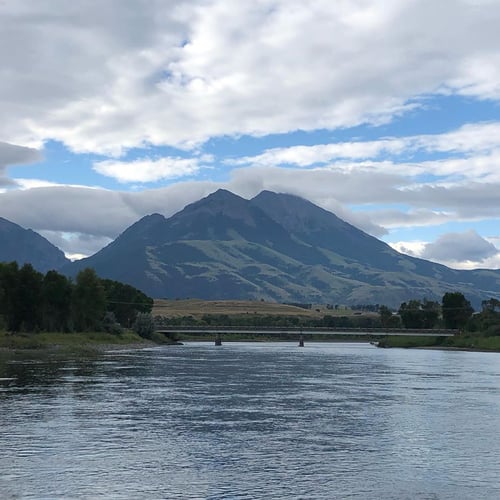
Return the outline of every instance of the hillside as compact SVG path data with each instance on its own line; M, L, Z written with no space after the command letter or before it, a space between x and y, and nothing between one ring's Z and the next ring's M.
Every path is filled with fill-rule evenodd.
M377 303L395 306L411 298L424 298L439 300L446 291L462 291L477 307L484 298L500 297L500 271L483 270L467 271L453 270L442 265L400 254L389 246L308 201L295 196L264 191L252 200L246 200L225 190L220 190L188 206L168 219L158 214L147 216L135 223L109 245L93 256L68 265L65 269L72 275L85 267L93 267L101 276L129 283L155 298L197 298L211 300L237 299L294 302L344 304Z
M320 318L327 313L332 313L324 308L315 308L307 309L291 305L258 301L229 300L219 301L207 301L199 299L171 300L155 299L152 314L172 318L191 316L196 319L201 319L203 315L222 315L235 316L248 315L271 316L289 316L313 318ZM344 314L350 314L350 311L344 311Z
M62 251L40 235L30 229L25 229L20 226L1 217L0 218L0 262L6 262L17 261L20 266L26 263L31 263L35 269L41 272L45 272L52 269L57 270L69 262Z

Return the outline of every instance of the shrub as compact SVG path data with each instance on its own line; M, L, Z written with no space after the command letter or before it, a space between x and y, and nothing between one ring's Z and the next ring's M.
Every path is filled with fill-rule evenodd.
M150 313L138 313L134 324L133 329L138 335L144 338L148 338L148 339L152 337L155 330L155 323L153 317Z
M121 325L117 322L114 312L106 312L102 321L102 326L104 331L112 334L119 335L123 333L123 329Z

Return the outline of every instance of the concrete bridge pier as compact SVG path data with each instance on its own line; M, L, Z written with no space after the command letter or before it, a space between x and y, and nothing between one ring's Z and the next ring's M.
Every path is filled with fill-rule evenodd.
M298 346L300 347L304 347L304 336L301 334L299 337L299 342Z
M216 334L215 342L215 346L222 346L222 343L221 334L219 333Z

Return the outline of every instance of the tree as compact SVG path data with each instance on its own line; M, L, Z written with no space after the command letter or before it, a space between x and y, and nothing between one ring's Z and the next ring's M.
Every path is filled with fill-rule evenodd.
M482 309L480 313L473 315L467 323L467 331L476 332L486 336L500 336L500 300L493 298L491 298L482 302Z
M16 331L19 326L18 314L16 301L19 277L19 270L17 262L12 262L8 263L0 263L0 313L3 317L3 322L7 329L11 331Z
M418 329L430 329L435 326L439 318L439 303L425 299L422 301L413 299L406 303L407 302L402 303L399 309L399 313L402 322L405 328Z
M500 300L494 298L490 298L490 299L482 301L482 308L483 312L491 312L493 313L500 312Z
M446 292L442 299L442 314L445 325L448 328L456 329L463 328L473 313L473 309L469 301L465 298L463 294L459 292Z
M387 306L383 305L382 304L379 308L379 313L381 326L384 328L388 328L390 326L390 322L392 317L392 312Z
M146 338L151 338L155 330L155 325L153 317L150 313L138 313L133 328L136 333L140 336Z
M41 314L42 292L42 286L43 274L35 270L31 264L25 264L18 270L18 277L17 288L14 292L14 303L15 309L13 331L26 331L31 332L41 329Z
M408 303L404 302L400 305L399 312L400 317L403 324L405 328L422 328L421 309L421 302L418 300L410 300Z
M431 329L435 327L438 322L440 314L440 304L437 302L424 299L422 303L423 318L422 319L423 328L427 329Z
M69 327L71 312L71 306L73 286L70 280L66 277L52 270L47 272L42 283L42 327L47 331L66 331Z
M106 304L107 311L114 313L117 322L126 327L130 327L135 322L137 312L150 313L153 306L153 300L142 292L130 285L105 278L102 282L105 291L107 306Z
M90 331L95 330L99 331L101 328L101 321L104 315L106 308L106 300L104 288L101 281L93 269L87 268L78 273L75 284L72 299L72 314L74 322L74 328L78 331Z

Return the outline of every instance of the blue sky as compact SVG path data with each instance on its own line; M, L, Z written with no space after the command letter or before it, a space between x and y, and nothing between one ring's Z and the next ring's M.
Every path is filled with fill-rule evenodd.
M438 4L422 0L377 2L368 0L311 1L262 0L248 3L212 0L150 2L146 0L116 0L79 2L18 0L0 3L0 54L2 58L0 85L0 216L41 233L73 258L94 253L142 216L156 211L168 216L222 186L248 199L264 189L301 195L404 252L458 268L500 268L500 35L500 2L487 0L441 0Z

